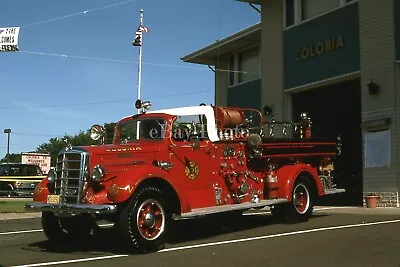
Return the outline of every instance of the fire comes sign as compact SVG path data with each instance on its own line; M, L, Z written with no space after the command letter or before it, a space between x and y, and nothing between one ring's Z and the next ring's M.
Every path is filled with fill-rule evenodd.
M18 44L18 39L19 35L20 27L10 27L8 28L0 28L0 52L14 52L19 51Z

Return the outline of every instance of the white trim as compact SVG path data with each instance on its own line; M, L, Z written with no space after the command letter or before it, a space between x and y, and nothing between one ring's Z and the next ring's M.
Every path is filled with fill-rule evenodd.
M234 85L228 86L228 90L231 88L243 85L247 83L253 82L259 80L261 80L261 78L256 78L254 79L240 83L238 83Z
M198 50L187 55L182 57L181 60L185 61L186 62L193 59L194 58L210 52L223 46L236 41L237 40L244 38L249 35L256 32L261 31L261 22L259 22L249 27L224 38L221 40L209 45L199 49Z
M284 25L284 31L290 29L308 22L336 11L340 9L359 2L359 0L355 0L349 3L345 3L346 0L340 0L340 2L339 7L333 9L319 14L318 15L311 18L305 19L307 20L302 20L301 7L301 0L294 0L295 2L295 12L294 10L295 16L294 25L288 26L290 27L285 27L286 23L282 24ZM283 13L286 14L286 10L284 8ZM282 1L285 2L285 0Z
M337 76L323 80L318 81L303 85L287 89L283 89L285 93L295 93L299 92L304 91L318 87L329 85L349 80L360 77L360 71L355 71L357 72L353 72L338 76Z

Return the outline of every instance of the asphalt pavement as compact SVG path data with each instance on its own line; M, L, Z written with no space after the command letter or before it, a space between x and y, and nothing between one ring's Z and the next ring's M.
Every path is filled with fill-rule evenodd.
M54 246L47 242L40 225L40 218L36 218L0 221L0 263L4 266L47 266L57 265L86 266L95 264L99 266L174 266L178 267L197 266L392 266L400 267L400 208L378 208L374 209L334 207L318 207L309 222L294 224L285 224L278 222L265 210L252 211L236 221L218 222L212 218L197 220L187 220L179 222L178 232L168 243L165 249L158 252L146 254L136 254L121 246L110 225L105 225L101 221L102 230L90 239L80 243L66 243L60 246Z

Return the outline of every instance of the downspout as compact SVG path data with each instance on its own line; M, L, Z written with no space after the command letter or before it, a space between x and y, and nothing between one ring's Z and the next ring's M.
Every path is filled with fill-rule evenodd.
M399 128L398 124L400 116L400 110L398 104L400 102L397 85L398 73L397 68L398 70L397 61L396 63L397 55L396 42L397 34L396 23L397 19L399 19L396 14L396 2L399 0L394 0L392 1L393 5L393 11L394 17L393 22L394 49L394 53L395 57L393 67L394 65L394 76L395 106L396 113L395 111L396 117L396 141L398 141L400 137ZM400 207L399 191L400 185L399 177L400 175L400 171L399 148L400 150L398 143L396 146L396 157L397 175L396 179L397 183L397 202L395 206Z

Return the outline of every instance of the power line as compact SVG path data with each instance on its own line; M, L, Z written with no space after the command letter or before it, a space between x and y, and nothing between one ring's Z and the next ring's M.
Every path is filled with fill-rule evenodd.
M16 135L31 136L45 136L49 137L62 136L66 134L52 134L54 135L46 134L30 133L22 133L14 132L11 134Z
M93 60L106 61L122 63L138 63L137 61L125 60L114 59L98 57L92 57L80 56L63 54L49 53L44 52L24 51L20 51L18 52L24 53L38 55L50 56L66 58L73 58L78 59ZM166 64L160 63L142 62L143 64L168 67L184 68L193 69L197 69L208 70L207 68L203 67L193 67L180 65Z
M81 106L92 105L105 104L114 103L129 102L133 103L136 99L131 99L129 100L113 100L109 101L89 102L84 103L64 104L55 105L39 106L18 107L0 107L0 110L19 109L24 109L41 108L45 108L64 107ZM160 96L147 97L145 98L152 99L156 99L174 97L186 95L191 95L205 93L209 92L213 92L215 90L205 90L201 91L183 93L166 95Z
M43 52L27 51L21 50L20 53L32 54L37 55L52 56L56 57L69 58L81 59L90 60L94 60L105 61L121 63L138 63L137 61L125 60L114 59L98 57L92 57L80 56L63 54L49 53ZM182 68L191 69L208 70L208 68L204 67L195 67L180 65L166 64L162 63L142 62L142 64L149 65L168 67ZM248 73L245 71L239 71L222 69L218 69L216 71L225 72L229 72Z
M66 18L79 15L86 14L90 12L92 12L104 9L121 5L136 1L137 0L129 0L127 1L121 2L113 4L95 8L79 12L66 15L58 17L45 20L37 22L22 26L21 28L28 27L32 26L49 22Z

